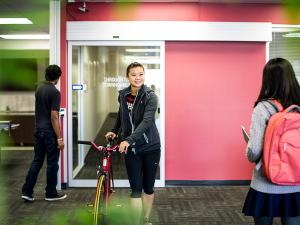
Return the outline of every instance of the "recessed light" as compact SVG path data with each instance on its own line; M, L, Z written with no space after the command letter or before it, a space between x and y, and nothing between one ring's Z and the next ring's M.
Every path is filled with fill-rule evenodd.
M143 48L145 49L127 49L124 51L129 52L135 53L150 52L160 52L160 49L158 48L154 49L148 48L150 49L145 48L147 49Z
M50 35L48 34L21 34L23 35L19 34L14 34L16 35L0 35L1 38L6 39L27 39L31 40L36 39L50 39Z
M293 38L299 38L300 37L300 33L288 33L281 36L286 37L287 37L290 38L288 37Z
M32 24L32 21L28 20L30 19L24 18L0 18L0 24Z

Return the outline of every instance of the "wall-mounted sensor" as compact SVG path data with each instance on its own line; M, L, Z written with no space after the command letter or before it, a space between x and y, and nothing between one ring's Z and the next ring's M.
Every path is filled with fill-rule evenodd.
M87 5L86 7L86 3L87 2L83 1L83 5L78 7L78 10L82 12L88 12Z

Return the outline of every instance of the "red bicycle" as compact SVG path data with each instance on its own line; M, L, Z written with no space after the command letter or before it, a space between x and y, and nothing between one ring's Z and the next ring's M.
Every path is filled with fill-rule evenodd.
M101 161L97 170L97 184L95 198L93 205L93 211L94 221L93 225L107 224L107 213L108 209L109 197L110 193L114 192L114 183L112 165L112 152L118 150L118 145L113 145L113 142L111 141L108 142L107 146L97 146L94 142L88 141L78 141L78 144L82 144L91 145L95 150L103 152L103 157Z

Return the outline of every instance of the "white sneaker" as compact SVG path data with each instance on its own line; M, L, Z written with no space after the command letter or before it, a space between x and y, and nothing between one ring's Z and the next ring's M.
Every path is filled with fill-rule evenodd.
M150 221L149 223L149 218L144 218L144 225L153 225Z
M20 197L27 202L33 202L34 201L34 197L33 196L23 195Z
M56 201L64 199L68 196L67 195L63 193L58 193L54 196L47 196L49 197L46 196L45 200L48 201Z

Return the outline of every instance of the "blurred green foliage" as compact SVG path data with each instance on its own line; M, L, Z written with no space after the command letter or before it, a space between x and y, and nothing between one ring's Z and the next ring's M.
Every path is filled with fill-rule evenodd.
M5 218L6 213L7 214L6 210L7 210L5 202L5 195L3 194L0 197L0 218ZM3 193L5 193L4 177L2 167L0 164L0 192ZM0 137L0 152L1 150L1 143L3 143L1 139L1 134ZM1 155L1 151L0 153Z
M287 13L288 18L291 23L294 23L299 24L300 14L300 1L298 0L282 0L282 4L285 9Z
M84 206L78 206L78 209L67 209L63 211L56 212L52 212L44 223L48 225L93 225L93 217L92 208L88 208ZM119 199L112 199L109 207L106 225L135 225L133 219L136 215L134 211L130 209L128 199L124 198ZM27 218L19 223L21 225L39 225L29 218ZM100 217L98 221L101 221ZM103 223L99 222L99 225ZM27 203L30 204L35 204L33 203Z
M0 90L35 90L35 85L37 81L37 59L31 58L25 58L21 59L0 59Z
M38 78L44 76L44 70L41 70L41 68L45 69L48 64L49 60L49 50L0 50L0 91L35 91L37 85L37 81L42 80Z

